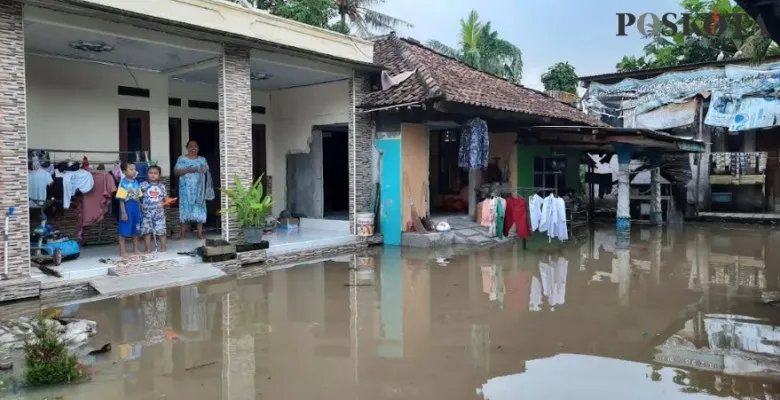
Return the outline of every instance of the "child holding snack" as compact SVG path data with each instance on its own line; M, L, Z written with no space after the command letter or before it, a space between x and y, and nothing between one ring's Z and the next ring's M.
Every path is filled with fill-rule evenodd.
M151 253L151 235L158 237L160 241L159 251L163 252L167 251L167 230L166 219L164 209L164 203L167 193L165 185L160 182L161 170L160 166L151 166L148 171L148 181L142 183L140 187L144 194L143 201L143 213L141 227L141 232L144 236L146 254Z
M125 238L132 238L133 244L133 252L139 255L139 235L141 232L141 200L143 193L138 182L135 180L136 176L136 168L134 164L123 162L121 166L124 176L120 182L116 193L116 197L119 201L120 209L120 220L118 224L118 239L120 251L120 257L126 257L127 253L125 243Z

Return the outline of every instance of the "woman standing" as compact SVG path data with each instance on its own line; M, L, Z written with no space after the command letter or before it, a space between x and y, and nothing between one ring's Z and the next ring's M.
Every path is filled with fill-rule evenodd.
M175 166L175 173L179 178L179 212L180 232L179 239L183 238L189 224L193 223L197 223L197 233L199 239L203 239L203 225L207 220L206 197L205 188L207 184L207 173L209 169L206 159L198 155L199 151L199 146L196 140L189 140L186 145L187 154L179 157Z

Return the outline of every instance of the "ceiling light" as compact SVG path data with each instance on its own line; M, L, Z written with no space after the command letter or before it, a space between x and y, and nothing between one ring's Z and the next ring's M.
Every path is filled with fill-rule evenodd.
M252 72L254 73L250 73L250 79L253 80L266 80L270 78L271 76L272 75L268 74L262 72L256 73Z
M74 49L79 50L86 52L96 53L109 52L114 50L116 48L114 46L101 41L92 41L78 40L69 42L69 46Z

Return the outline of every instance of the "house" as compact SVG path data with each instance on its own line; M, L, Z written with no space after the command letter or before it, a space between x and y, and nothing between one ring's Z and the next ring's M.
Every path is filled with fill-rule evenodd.
M478 188L495 183L510 187L557 187L561 189L579 184L579 153L552 153L550 146L530 146L517 143L519 128L540 125L560 125L591 126L600 124L597 118L586 115L578 109L539 92L478 70L426 47L418 42L391 34L375 41L374 62L385 67L383 82L374 82L374 90L359 103L360 113L373 115L376 121L377 149L382 154L376 181L381 181L381 211L380 226L386 244L400 244L401 234L410 218L410 198L421 214L467 214L474 218ZM485 174L465 171L458 167L458 150L461 125L474 117L486 120L489 132L491 166ZM553 174L544 174L547 157L571 161L566 169L566 178L556 182Z
M580 78L588 90L583 100L586 109L601 116L603 121L626 128L647 128L667 131L679 137L693 137L707 143L706 149L700 158L692 157L674 168L692 171L692 176L686 179L688 215L708 216L713 212L724 215L738 213L737 217L743 218L753 214L776 210L780 204L780 172L775 161L780 154L780 142L776 140L780 122L773 111L778 102L769 96L780 87L780 57L770 57L758 66L748 59L727 60L637 71L605 74Z
M373 45L369 41L302 24L222 0L167 0L145 1L101 0L9 0L0 2L0 90L3 94L0 103L0 162L0 208L4 214L12 208L16 211L9 219L5 272L6 280L0 281L0 301L29 296L20 289L9 289L14 282L23 282L32 294L38 286L30 280L30 229L37 224L40 211L30 211L28 177L30 154L44 153L52 163L71 160L109 169L117 161L145 161L161 166L164 179L175 193L176 179L171 179L173 167L188 140L195 139L210 166L216 185L226 184L238 176L246 183L263 175L267 191L273 195L273 214L296 207L289 196L291 182L308 181L310 192L323 192L323 179L316 165L298 163L301 154L317 153L322 161L322 146L329 146L343 156L330 166L341 191L331 204L316 204L318 211L307 215L307 241L355 238L355 213L368 210L370 192L362 189L371 183L371 153L374 129L368 115L354 113L355 106L369 91L369 75L379 71L373 63ZM73 210L67 209L62 216L49 221L67 235L83 235L82 242L116 241L116 218L107 216L102 223L77 232ZM208 225L220 231L225 240L239 240L242 231L233 216L216 214L227 198L208 203ZM326 131L334 143L312 144L312 136ZM337 220L324 220L326 206L338 213ZM168 216L169 223L176 225L176 212Z
M454 217L460 214L474 220L477 202L497 188L528 196L542 188L548 191L580 190L580 172L588 151L615 153L617 148L631 149L638 154L651 148L663 151L678 151L688 145L698 148L699 144L649 130L633 130L628 132L612 129L595 117L545 94L478 70L426 47L415 40L400 38L392 34L375 41L374 61L385 68L381 81L372 81L372 91L359 104L359 114L372 114L376 123L377 171L374 181L381 182L380 227L385 244L400 244L402 233L411 217L411 202L421 215ZM485 171L465 171L458 166L458 157L461 127L474 117L486 121L489 133L489 164Z

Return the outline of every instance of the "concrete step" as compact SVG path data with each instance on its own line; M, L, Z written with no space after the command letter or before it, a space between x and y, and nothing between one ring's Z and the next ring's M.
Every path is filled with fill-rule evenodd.
M201 281L219 278L225 276L224 272L208 264L190 264L155 272L121 277L109 276L99 278L89 281L92 288L102 295L116 296L121 295L128 295L136 293L140 293L163 288L193 284Z

